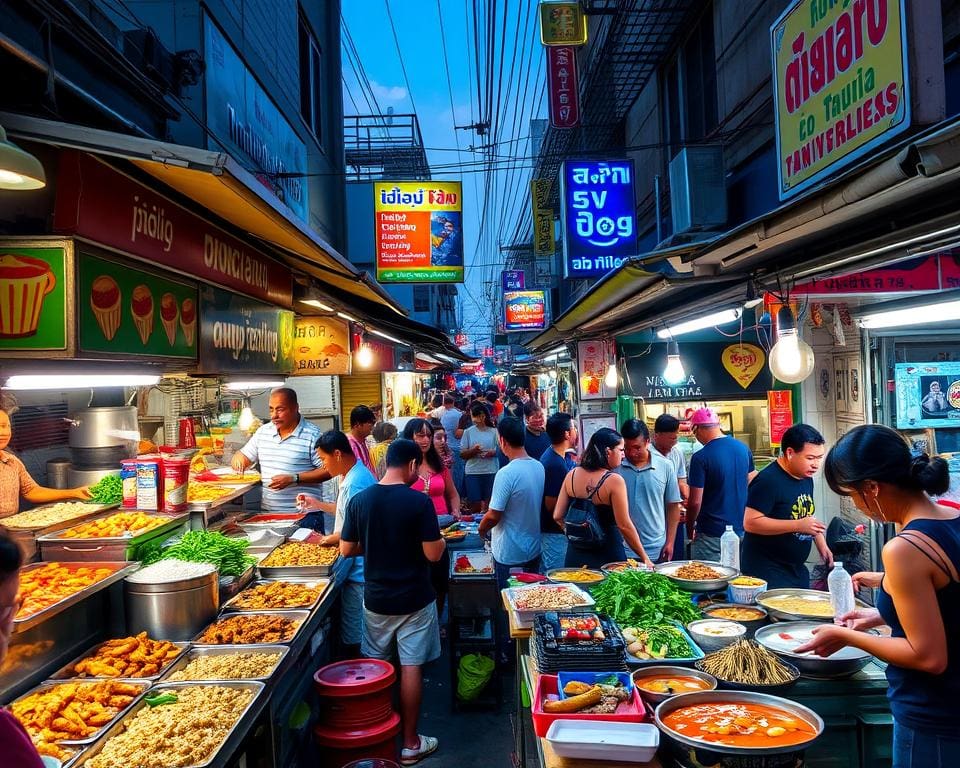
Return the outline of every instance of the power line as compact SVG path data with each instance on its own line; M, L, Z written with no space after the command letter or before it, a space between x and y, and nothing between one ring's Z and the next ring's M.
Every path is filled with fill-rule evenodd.
M384 0L389 21L399 59L401 69L414 114L417 114L417 111L412 90L405 65L400 46L396 27L394 23L390 6L390 0Z

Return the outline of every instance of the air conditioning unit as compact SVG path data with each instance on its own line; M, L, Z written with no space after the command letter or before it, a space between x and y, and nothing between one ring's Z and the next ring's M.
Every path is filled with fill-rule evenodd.
M684 147L669 164L671 208L674 234L698 230L718 228L727 223L727 197L724 174L722 147L718 145Z
M163 45L153 30L149 28L131 30L124 32L124 53L125 57L157 84L165 89L170 89L174 83L175 75L174 57Z

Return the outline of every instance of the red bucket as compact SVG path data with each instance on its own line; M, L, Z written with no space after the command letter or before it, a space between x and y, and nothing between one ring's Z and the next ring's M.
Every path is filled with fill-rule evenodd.
M322 747L321 768L341 768L354 761L379 758L387 760L397 760L397 739L401 726L400 715L392 713L389 720L370 728L346 731L331 727L326 724L314 726L314 736L317 744Z
M376 726L390 719L392 715L392 687L397 677L394 668L389 662L373 659L358 659L330 664L317 671L314 676L315 689L321 700L321 720L328 728L350 731Z

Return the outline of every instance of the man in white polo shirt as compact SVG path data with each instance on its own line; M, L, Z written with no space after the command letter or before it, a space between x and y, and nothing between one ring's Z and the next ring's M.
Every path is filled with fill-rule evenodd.
M271 394L269 402L270 421L259 428L245 445L234 454L231 464L235 471L242 472L259 462L263 491L261 510L271 512L294 512L297 494L302 493L320 499L320 483L330 479L330 472L324 469L315 447L322 431L300 415L296 391L287 387L275 389Z

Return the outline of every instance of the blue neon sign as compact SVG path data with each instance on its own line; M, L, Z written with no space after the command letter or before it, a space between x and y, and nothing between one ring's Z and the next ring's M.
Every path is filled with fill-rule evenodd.
M562 177L562 206L565 276L569 278L592 277L602 275L619 266L629 257L636 254L636 209L634 195L634 165L631 159L596 161L589 160L564 162Z

